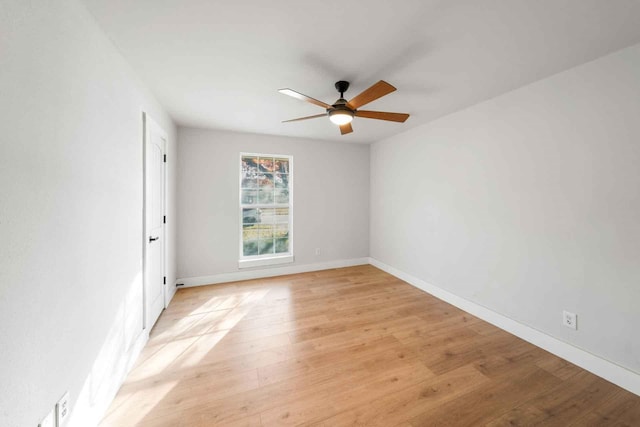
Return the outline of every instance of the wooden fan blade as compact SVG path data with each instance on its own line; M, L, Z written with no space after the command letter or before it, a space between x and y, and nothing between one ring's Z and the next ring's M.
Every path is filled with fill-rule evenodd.
M383 112L375 111L357 110L354 116L372 119L384 120L398 122L405 122L411 115L405 113L401 113Z
M392 92L396 90L396 88L388 83L381 80L370 87L349 101L348 102L349 108L356 109Z
M282 123L299 121L317 118L324 117L328 116L327 115L326 112L325 114L321 114L293 119L282 121Z
M279 92L286 95L293 97L297 99L311 103L317 105L326 109L332 107L330 105L318 100L305 95L288 88L280 89Z
M346 123L348 124L341 125L340 128L341 134L344 135L353 132L353 129L351 123Z

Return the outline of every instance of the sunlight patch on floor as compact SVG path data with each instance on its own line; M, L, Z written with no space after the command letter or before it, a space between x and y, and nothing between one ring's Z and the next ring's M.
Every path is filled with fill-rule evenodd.
M145 386L127 397L125 401L118 405L121 402L113 401L117 405L115 410L109 412L100 425L101 427L114 426L122 426L119 414L127 414L127 422L132 426L136 425L145 418L158 403L164 399L177 383L177 381L168 381ZM119 420L114 423L113 420Z
M134 368L130 372L110 410L102 421L101 426L122 426L122 415L135 413L135 417L127 416L128 426L155 418L154 409L172 397L172 391L182 389L202 376L216 374L202 369L203 364L222 362L221 366L234 363L234 358L225 353L216 352L216 348L229 332L244 319L255 307L264 302L271 289L249 289L239 286L237 290L231 288L211 289L214 294L207 298L189 300L189 295L178 296L167 310L163 313L151 332L149 340ZM257 346L264 349L259 356L272 361L282 359L273 349L277 345L289 345L288 341L284 335L274 343L262 340L251 343L241 342L233 344L239 354L250 352ZM257 371L242 371L235 380L228 384L230 390L243 390L259 386Z

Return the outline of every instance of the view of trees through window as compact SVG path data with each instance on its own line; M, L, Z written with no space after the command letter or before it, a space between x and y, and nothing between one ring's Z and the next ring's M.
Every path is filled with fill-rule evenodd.
M242 155L241 184L242 238L243 256L255 256L281 254L289 253L290 215L291 202L290 197L290 173L291 159L286 157L255 155Z

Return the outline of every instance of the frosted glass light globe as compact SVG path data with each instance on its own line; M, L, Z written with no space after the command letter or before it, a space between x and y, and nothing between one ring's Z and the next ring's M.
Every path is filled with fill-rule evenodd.
M344 125L350 123L353 119L353 114L348 111L342 110L335 110L329 114L329 117L332 122L337 125Z

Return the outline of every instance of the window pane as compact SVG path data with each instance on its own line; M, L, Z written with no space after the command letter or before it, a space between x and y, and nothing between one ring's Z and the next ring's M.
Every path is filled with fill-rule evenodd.
M285 253L289 251L289 244L288 237L286 238L275 239L275 253Z
M241 188L257 188L258 164L258 158L253 156L242 156L242 181Z
M248 224L250 225L245 224L244 226L243 224L243 242L254 240L257 240L259 236L259 225L253 224Z
M262 189L262 188L258 190L258 203L263 204L269 204L273 203L273 198L274 194L273 189Z
M274 173L274 183L276 188L288 188L289 184L289 175L287 174L276 173L275 175Z
M288 224L289 220L289 208L275 208L274 211L274 216L275 222L280 223L284 223Z
M289 200L289 193L288 189L278 189L274 191L274 202L280 204L288 204Z
M274 237L279 238L281 238L288 237L289 231L289 225L287 224L277 224L274 229Z
M262 208L260 209L259 210L259 219L260 223L265 224L271 224L275 223L275 210L272 208Z
M242 181L241 188L257 188L258 185L256 177L246 178L243 177Z
M259 159L260 171L265 172L273 172L274 170L274 160L272 157L268 157L264 158L265 157L260 157Z
M250 224L259 223L260 221L260 216L259 209L243 208L243 224Z
M242 192L242 199L241 203L244 204L253 204L257 203L257 190L253 190L243 189Z
M257 176L258 168L258 161L257 157L253 156L242 156L242 175L243 179L246 178L254 178Z
M244 241L243 244L243 255L245 256L249 256L258 255L258 243L255 239L254 241Z
M271 173L263 173L258 176L258 184L261 189L272 189L274 186L274 175Z
M271 224L261 224L257 227L259 227L259 237L260 241L265 239L270 240L273 238L274 230L274 226Z
M285 158L275 158L274 162L275 164L274 170L283 173L289 173L289 160Z
M274 253L274 240L272 239L265 239L267 240L260 239L258 242L258 253L261 255L266 254L270 254Z

